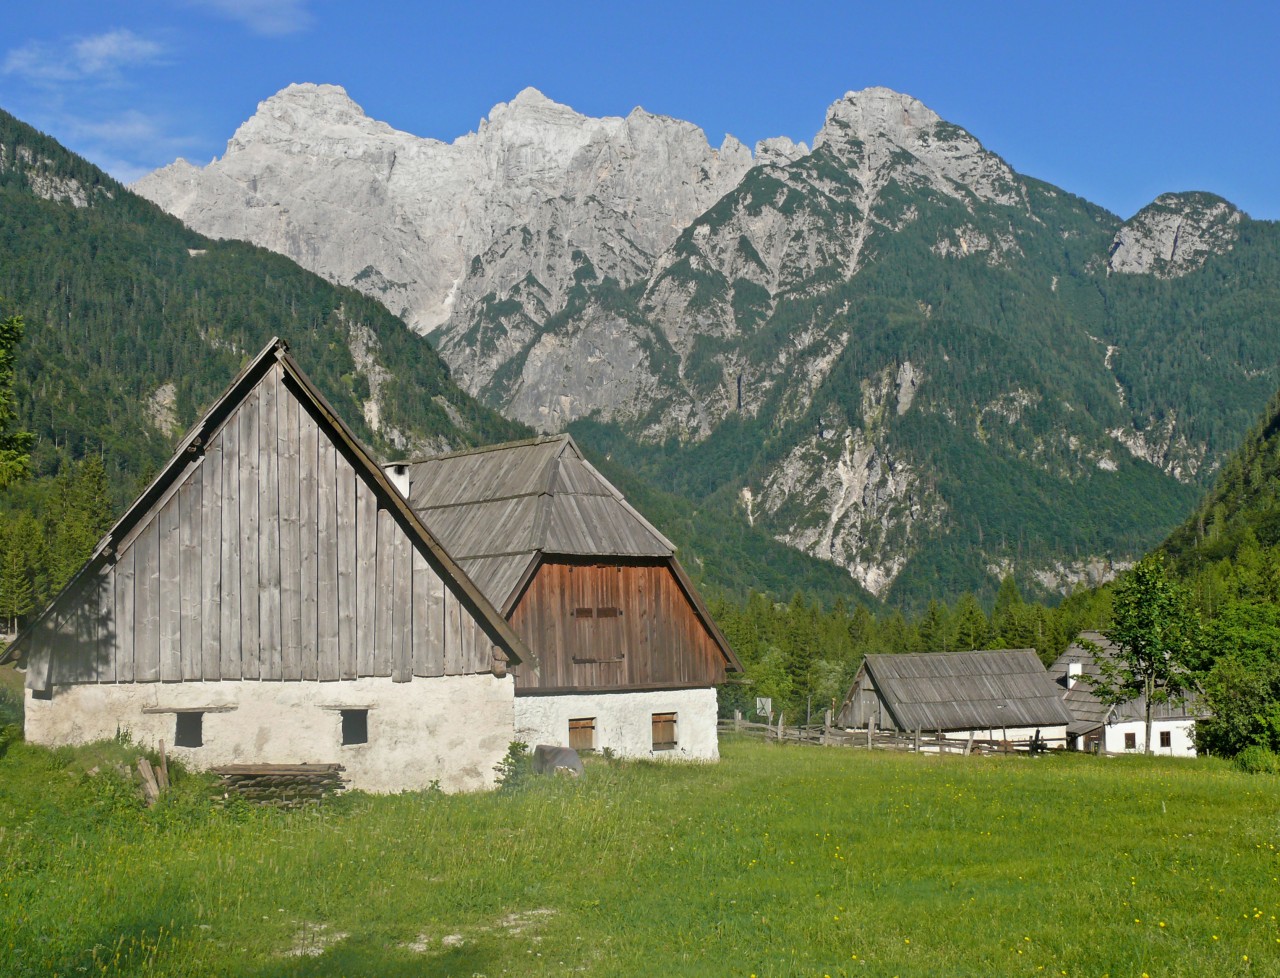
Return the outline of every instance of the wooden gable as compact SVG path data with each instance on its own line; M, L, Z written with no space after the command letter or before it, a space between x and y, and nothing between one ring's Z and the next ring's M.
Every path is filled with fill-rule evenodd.
M519 662L524 648L507 624L440 548L276 341L272 342L194 429L167 468L98 547L93 558L20 641L27 645L28 686L41 691L58 684L235 680L328 681L380 675L394 679L491 672L497 648L511 662Z
M705 687L725 682L727 668L738 668L736 660L727 658L717 635L699 613L668 560L593 561L550 556L542 561L510 613L511 624L529 647L540 651L537 660L513 668L518 694L534 692Z

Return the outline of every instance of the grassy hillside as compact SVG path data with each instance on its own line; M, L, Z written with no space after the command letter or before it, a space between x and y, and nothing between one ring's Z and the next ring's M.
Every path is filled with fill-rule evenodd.
M585 781L540 780L521 792L468 796L349 797L318 809L293 813L208 810L203 781L188 777L157 810L139 812L111 775L82 776L86 763L110 765L110 750L48 752L18 744L0 762L0 869L6 912L0 971L4 975L470 976L474 975L803 976L1272 975L1280 972L1275 878L1280 871L1274 828L1280 779L1239 774L1223 763L1135 758L944 758L730 742L719 765L590 764Z

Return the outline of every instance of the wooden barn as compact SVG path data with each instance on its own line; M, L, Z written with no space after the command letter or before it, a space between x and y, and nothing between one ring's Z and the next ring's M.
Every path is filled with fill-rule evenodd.
M938 735L949 738L1019 741L1030 740L1037 735L1050 746L1063 746L1071 717L1062 702L1060 688L1053 682L1033 649L945 653L867 654L840 711L837 723L843 727L864 728L870 723L875 729Z
M506 669L521 665L528 652L507 622L452 560L276 339L255 357L191 430L162 472L103 538L85 566L10 650L24 658L27 672L26 734L30 741L52 745L92 741L126 731L148 746L161 742L197 769L232 764L338 763L354 787L387 792L439 784L449 791L486 788L513 735L515 686Z
M390 468L418 514L526 643L534 657L512 667L516 682L516 733L519 740L585 749L609 749L623 756L718 758L716 685L741 667L676 558L674 546L648 522L588 463L570 436L561 435L440 456Z
M1082 633L1049 668L1049 673L1056 683L1072 719L1068 729L1068 746L1075 749L1107 753L1146 752L1145 696L1119 706L1110 706L1099 700L1087 678L1100 675L1098 660L1115 654L1117 648L1103 633L1087 631ZM1189 693L1184 699L1153 704L1152 751L1160 755L1192 757L1196 755L1193 737L1194 721L1201 711L1197 697Z

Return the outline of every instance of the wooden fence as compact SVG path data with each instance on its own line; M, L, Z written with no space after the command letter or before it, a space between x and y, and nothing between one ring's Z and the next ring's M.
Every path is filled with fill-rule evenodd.
M777 722L758 723L745 720L740 711L735 711L735 718L718 720L718 730L757 737L772 742L933 753L955 753L967 756L973 753L1035 753L1049 749L1066 747L1064 739L1002 740L980 739L973 736L949 738L937 732L917 730L912 732L875 729L870 723L866 729L839 728L831 724L829 715L824 723L788 726L785 722L785 714L779 716Z

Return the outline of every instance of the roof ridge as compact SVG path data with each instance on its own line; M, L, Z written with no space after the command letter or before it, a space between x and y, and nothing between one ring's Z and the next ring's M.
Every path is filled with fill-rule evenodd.
M385 463L389 465L414 465L428 462L489 453L551 443L557 441L566 441L572 444L572 438L566 433L551 435L542 435L529 438L490 445L476 446L432 455L416 457Z

